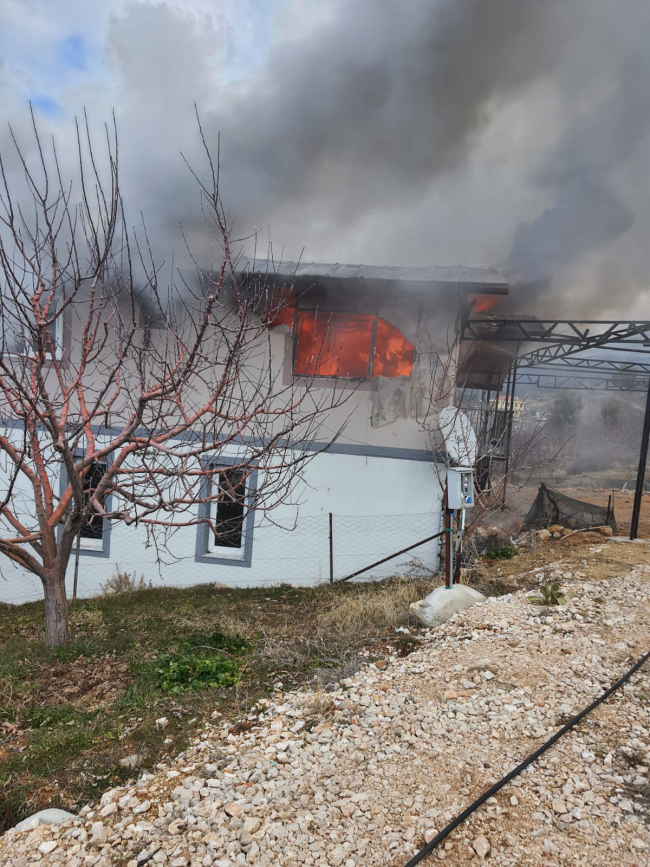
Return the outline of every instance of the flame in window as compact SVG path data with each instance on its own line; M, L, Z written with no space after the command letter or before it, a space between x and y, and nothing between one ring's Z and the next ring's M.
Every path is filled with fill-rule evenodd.
M331 313L324 311L296 311L292 304L278 311L269 326L289 325L294 333L294 375L332 377L363 380L378 376L390 377L409 376L415 360L415 348L396 327L384 319L373 315L349 313Z
M415 348L394 325L383 319L378 317L373 366L373 376L397 377L410 375L415 359Z

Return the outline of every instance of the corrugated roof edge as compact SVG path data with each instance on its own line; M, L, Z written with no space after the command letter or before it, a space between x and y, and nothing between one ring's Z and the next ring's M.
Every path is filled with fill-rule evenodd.
M298 280L309 278L321 278L346 280L365 280L407 283L431 283L455 285L465 290L486 294L508 295L509 284L502 274L492 268L484 267L453 266L447 267L438 266L418 267L358 265L350 264L293 262L287 261L277 262L261 259L249 259L242 257L237 264L237 270L263 274L274 274L279 277L287 277Z

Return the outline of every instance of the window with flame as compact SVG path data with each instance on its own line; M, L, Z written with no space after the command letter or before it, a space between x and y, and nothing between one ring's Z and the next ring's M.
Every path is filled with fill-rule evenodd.
M283 324L292 327L294 339L293 373L297 376L331 377L363 381L379 376L390 377L409 376L415 360L415 347L404 336L399 329L383 318L374 315L353 313L306 310L297 310L287 306L278 315L271 327Z

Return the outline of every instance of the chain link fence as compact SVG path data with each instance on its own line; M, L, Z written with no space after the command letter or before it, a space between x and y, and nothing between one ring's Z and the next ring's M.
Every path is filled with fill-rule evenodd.
M342 579L439 532L441 528L440 511L426 513L390 515L300 515L295 523L283 526L272 518L258 516L250 538L250 561L244 564L233 562L197 562L195 555L198 527L188 527L175 531L168 540L168 550L162 547L157 551L141 530L121 524L114 524L104 553L83 551L79 559L78 597L85 598L100 594L107 581L118 571L131 573L137 583L142 575L145 585L179 587L208 583L232 586L270 586L282 583L305 586ZM373 580L402 574L417 574L437 568L440 539L435 539L363 573L356 580ZM0 601L17 604L43 598L39 579L5 562L0 565ZM76 552L73 548L67 575L68 597L72 596Z

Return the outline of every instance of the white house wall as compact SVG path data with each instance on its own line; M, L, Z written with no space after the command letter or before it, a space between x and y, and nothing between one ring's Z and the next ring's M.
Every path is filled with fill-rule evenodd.
M445 468L435 469L423 453L394 451L390 457L335 452L317 455L306 467L303 485L296 492L295 505L281 505L267 518L260 514L255 515L250 565L233 565L221 562L196 562L198 526L177 529L169 544L170 553L163 552L163 563L157 563L155 549L148 545L145 530L116 523L111 529L107 556L93 556L82 552L80 557L78 595L85 598L98 594L117 568L139 575L155 586L184 587L209 582L236 587L273 585L282 582L297 585L311 585L329 580L329 512L333 514L334 578L341 577L441 530L441 489L439 478ZM40 581L1 556L0 602L17 604L42 598ZM436 540L367 573L364 578L393 575L405 571L416 557L428 569L437 566L439 546ZM74 567L74 553L67 574L68 592L71 596ZM348 451L355 446L340 446Z

